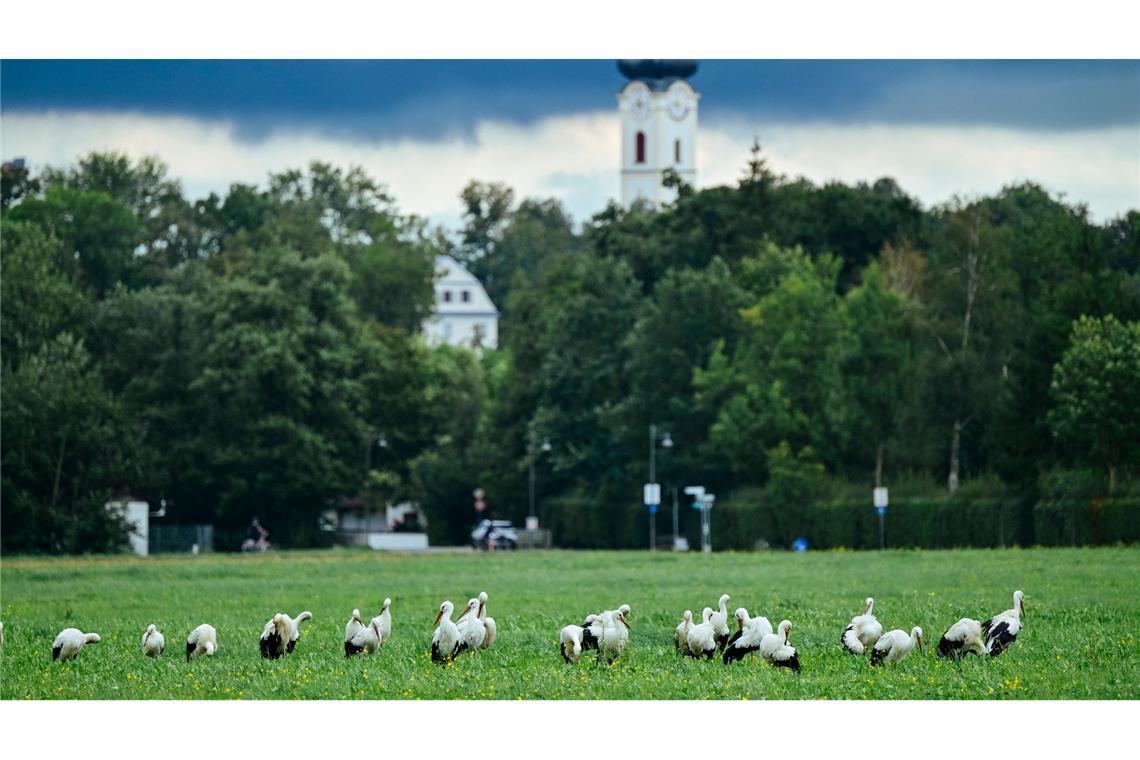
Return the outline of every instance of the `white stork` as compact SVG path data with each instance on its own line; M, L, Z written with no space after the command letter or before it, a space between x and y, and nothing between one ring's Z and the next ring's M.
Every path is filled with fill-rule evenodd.
M716 639L717 647L722 650L730 637L730 631L728 627L728 616L727 603L730 599L729 594L722 594L718 601L718 610L713 613L710 620Z
M89 633L85 634L76 628L66 628L59 633L52 644L52 654L53 660L74 660L85 644L99 643L101 639L97 633Z
M142 650L146 656L156 657L162 654L164 650L164 636L159 632L154 624L150 624L146 630L142 639Z
M349 657L363 650L352 643L357 633L364 629L360 611L354 608L351 616L345 627L344 644L345 656Z
M301 622L313 619L310 611L303 611L295 619L284 613L277 613L266 623L260 638L260 648L262 656L269 659L276 659L293 652L300 635L299 626Z
M950 627L944 634L940 640L937 652L938 657L951 657L959 661L966 653L972 653L979 656L988 652L982 638L983 635L981 625L976 619L962 618Z
M0 647L4 646L3 624L4 623L0 622Z
M982 632L986 640L986 649L991 656L997 656L1014 643L1022 627L1021 618L1025 611L1022 591L1018 590L1013 593L1013 607L989 619L981 624Z
M691 610L685 610L682 621L676 628L675 641L678 652L685 652L688 648L688 633L693 625L693 615Z
M599 657L605 657L608 663L611 663L621 655L628 641L629 633L629 627L624 610L628 610L628 605L624 605L616 612L606 612L602 618L602 634L598 643Z
M883 634L882 627L873 614L874 598L868 597L865 601L865 608L863 613L853 618L841 635L841 642L846 651L856 655L862 655L880 639Z
M497 631L497 626L495 620L487 616L486 611L486 605L488 597L487 593L484 591L479 594L480 605L479 612L479 619L483 622L485 630L485 636L482 647L487 648L491 647L496 637Z
M891 664L896 664L906 657L917 644L920 653L923 649L922 640L922 628L915 626L909 635L901 629L895 629L886 633L874 644L871 657L870 664L875 666L885 662Z
M392 624L390 609L392 602L390 598L385 598L380 613L373 619L376 623L376 629L380 639L379 645L382 646L391 638Z
M457 652L470 651L475 652L483 643L486 632L483 622L479 619L478 611L481 604L479 598L471 598L464 611L460 616L456 626L459 632L460 643Z
M193 630L187 638L186 653L187 663L193 658L201 656L212 656L218 647L217 640L217 634L215 628L208 624L202 624Z
M726 664L741 659L746 655L759 650L760 644L764 636L772 634L772 626L766 617L760 616L751 619L746 609L742 607L735 610L735 616L738 626L738 630L729 640L726 644L722 660Z
M790 621L784 619L779 625L777 633L765 635L762 639L758 650L764 658L777 667L786 667L796 672L800 672L800 665L795 648L790 645L789 636L792 625Z
M386 640L384 632L385 614L388 607L384 607L381 613L370 620L369 625L363 627L356 631L351 640L346 643L346 656L362 653L372 655L383 645ZM390 617L386 620L390 624Z
M580 657L583 647L582 642L584 630L583 626L573 625L568 625L563 627L560 633L560 651L565 662L576 664L579 662Z
M449 601L444 601L440 606L439 613L433 623L436 627L432 638L431 656L434 663L445 663L453 659L458 650L460 639L459 632L456 626L450 619L455 606Z
M603 630L603 620L601 615L595 614L589 614L586 618L581 627L583 628L582 647L585 650L591 649L598 650Z
M715 631L711 623L713 612L712 608L707 607L702 610L702 622L691 627L687 635L688 654L693 657L705 657L712 660L717 647Z

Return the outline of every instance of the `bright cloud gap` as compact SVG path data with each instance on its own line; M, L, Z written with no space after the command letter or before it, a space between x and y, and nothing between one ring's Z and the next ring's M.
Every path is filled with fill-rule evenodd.
M255 142L241 136L233 122L146 114L67 111L6 112L0 120L0 145L5 159L24 156L33 167L66 165L93 150L119 150L136 157L153 153L167 163L191 199L226 191L231 183L263 184L267 174L319 160L342 166L359 165L387 186L401 208L453 229L460 221L459 191L471 179L506 182L521 196L559 197L576 220L583 221L619 194L618 116L614 113L592 112L546 118L528 125L492 120L479 121L471 135L432 140L405 138L369 143L313 131L280 129ZM773 170L789 176L803 176L819 184L833 179L850 183L890 176L928 207L954 197L996 193L1005 185L1031 180L1072 202L1087 203L1095 221L1106 221L1140 205L1140 144L1135 127L1109 127L1054 132L993 127L767 122L733 119L702 123L698 140L698 176L701 187L735 183L742 175L753 137L758 137Z

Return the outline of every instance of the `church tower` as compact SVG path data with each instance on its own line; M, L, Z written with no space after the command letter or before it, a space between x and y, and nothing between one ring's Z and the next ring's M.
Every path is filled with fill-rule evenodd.
M630 80L618 94L622 128L621 201L627 207L640 197L658 205L675 200L676 190L662 186L663 173L671 167L686 183L695 185L696 175L695 154L699 95L686 80L698 70L696 60L620 60L619 71Z

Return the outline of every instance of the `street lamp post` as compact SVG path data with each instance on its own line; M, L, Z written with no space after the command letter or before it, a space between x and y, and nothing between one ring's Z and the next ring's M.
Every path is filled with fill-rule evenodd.
M655 423L650 423L649 428L650 449L649 458L649 483L652 487L656 485L656 461L657 427ZM648 504L649 516L649 550L654 552L656 541L656 515L659 504ZM662 447L667 449L673 447L673 441L669 433L665 432L661 442ZM676 524L673 531L676 535ZM659 495L659 487L657 491Z
M531 425L529 431L528 457L529 461L529 518L528 522L537 520L535 504L535 489L536 483L535 466L535 462L537 455L537 436L535 428ZM540 448L541 452L548 452L553 449L548 438L544 437L543 442Z

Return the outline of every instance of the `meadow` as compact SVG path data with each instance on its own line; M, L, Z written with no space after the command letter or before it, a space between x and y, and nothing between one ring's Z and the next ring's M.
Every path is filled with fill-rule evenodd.
M1060 549L782 553L515 552L484 555L393 555L347 550L185 557L5 558L0 564L0 612L6 643L0 654L0 697L7 699L1140 699L1140 548ZM730 611L741 605L772 620L790 619L803 671L798 675L753 657L731 666L677 656L672 634L684 610L715 606L719 594L731 594ZM1025 627L1012 649L997 658L968 657L958 665L933 656L941 633L961 616L984 618L1009 608L1014 588L1026 591ZM492 648L442 667L430 663L432 623L442 599L460 606L483 589L489 593L488 614L498 622L498 639ZM624 655L610 667L586 658L577 666L563 664L556 645L560 627L624 602L631 604L631 639ZM841 650L840 632L870 595L883 629L923 627L927 646L895 667L874 668ZM393 638L376 656L345 659L342 629L354 606L371 618L385 597L392 597ZM294 654L276 662L261 659L257 640L263 625L278 610L295 615L305 608L313 612ZM102 643L85 647L74 662L52 662L51 642L68 625L102 634ZM185 662L186 633L203 621L218 628L219 649L214 657ZM139 639L150 622L166 634L166 652L159 660L142 656Z

